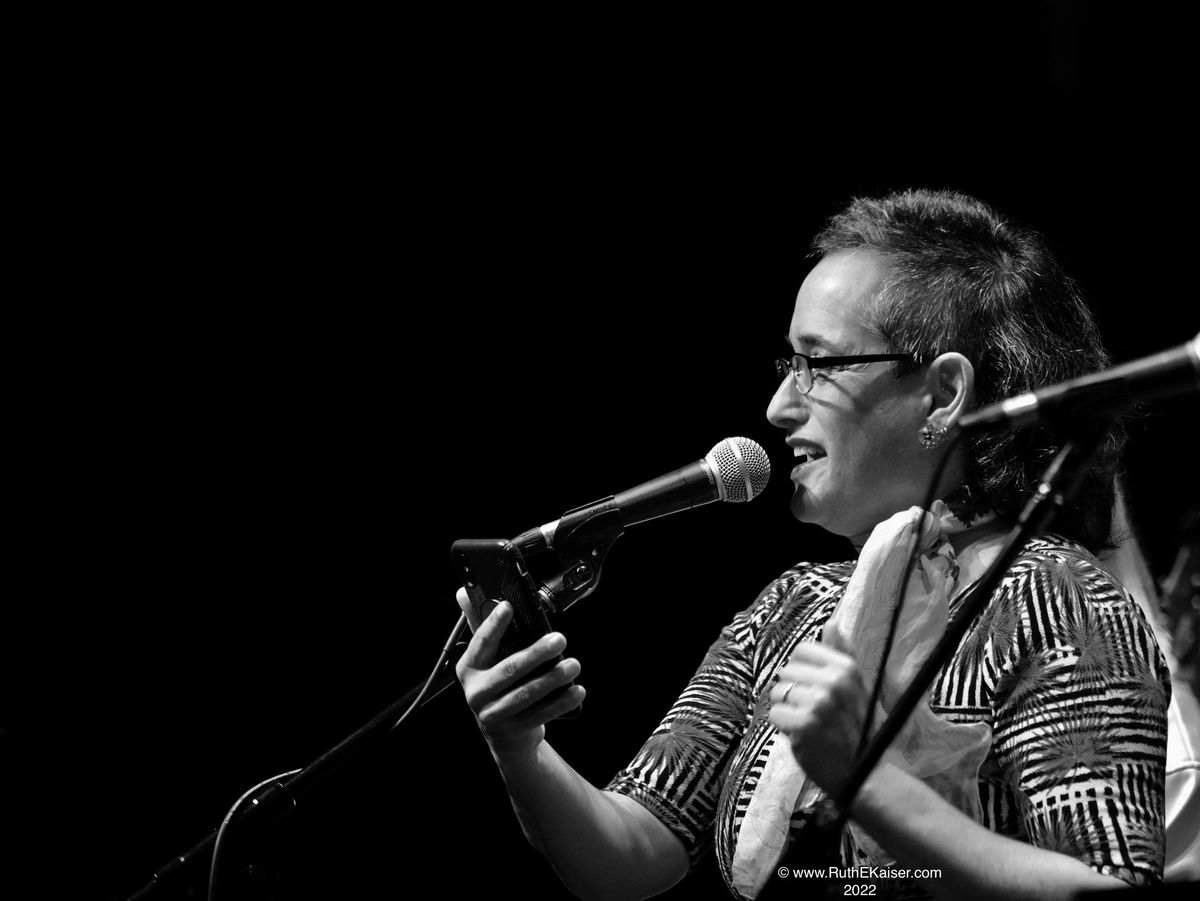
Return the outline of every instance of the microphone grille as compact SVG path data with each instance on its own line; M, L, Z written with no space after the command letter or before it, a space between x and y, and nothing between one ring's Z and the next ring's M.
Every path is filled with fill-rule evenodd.
M717 479L722 484L722 500L733 502L745 502L760 495L769 481L771 468L768 456L762 447L754 441L743 437L726 438L713 447L706 459L715 470Z

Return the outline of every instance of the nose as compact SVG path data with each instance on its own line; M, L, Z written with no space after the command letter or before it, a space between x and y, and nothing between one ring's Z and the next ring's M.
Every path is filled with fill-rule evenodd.
M808 414L805 398L801 394L794 378L791 374L787 374L782 379L768 406L767 413L768 421L774 426L788 430L806 421Z

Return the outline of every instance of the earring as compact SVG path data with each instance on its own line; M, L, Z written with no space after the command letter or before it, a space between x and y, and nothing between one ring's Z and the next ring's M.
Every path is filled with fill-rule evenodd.
M947 429L933 426L927 423L920 431L919 435L922 446L932 449L940 445L945 439L947 435Z

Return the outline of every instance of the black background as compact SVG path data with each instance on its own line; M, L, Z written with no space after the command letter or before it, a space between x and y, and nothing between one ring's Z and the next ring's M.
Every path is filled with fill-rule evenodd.
M589 693L582 719L550 725L551 742L587 778L602 785L629 759L666 710L723 624L791 562L844 556L847 546L789 517L786 448L763 416L811 234L852 196L914 186L950 187L976 195L1046 235L1092 300L1116 362L1176 346L1196 332L1190 156L1182 138L1186 96L1169 44L1172 22L1126 21L1083 4L1059 3L914 19L859 13L787 23L502 22L392 23L394 47L362 23L294 36L263 27L241 41L233 27L179 66L165 43L150 67L114 63L117 102L96 118L94 165L68 174L80 211L63 226L96 250L77 274L96 301L50 325L64 338L43 375L61 388L54 413L64 437L32 443L61 467L27 532L33 578L8 639L13 704L3 738L21 802L31 802L22 837L85 877L97 897L121 898L218 824L231 802L259 779L308 763L425 677L457 616L448 548L454 538L507 536L697 458L727 434L758 439L778 464L766 496L747 507L718 505L630 530L610 556L600 588L563 623ZM449 897L516 891L527 897L565 897L549 866L525 845L483 741L456 687L416 715L387 749L310 796L265 852L281 871L280 899L411 897L430 879ZM1160 575L1175 555L1175 522L1196 503L1194 401L1158 404L1134 424L1129 463L1133 507ZM722 897L724 889L710 859L669 897ZM87 108L103 93L79 84Z

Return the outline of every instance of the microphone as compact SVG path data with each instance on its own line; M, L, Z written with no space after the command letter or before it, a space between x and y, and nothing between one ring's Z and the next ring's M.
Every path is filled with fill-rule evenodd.
M673 513L701 506L716 501L747 502L763 493L770 476L770 462L766 452L758 443L742 436L722 440L702 459L601 501L569 512L559 519L523 533L512 541L524 554L554 548L555 535L563 521L576 522L600 508L615 508L625 528Z
M1085 410L1089 413L1100 413L1135 402L1200 391L1200 335L1178 347L1115 367L1006 399L964 415L958 423L963 433L997 426L1017 429L1064 414L1072 414Z

